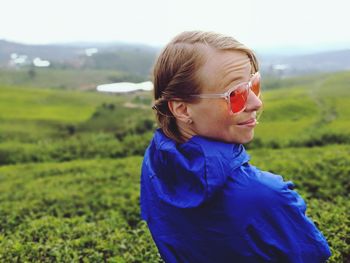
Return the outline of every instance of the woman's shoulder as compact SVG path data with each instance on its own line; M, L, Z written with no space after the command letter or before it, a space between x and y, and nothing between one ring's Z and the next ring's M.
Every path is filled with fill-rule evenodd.
M283 177L281 175L266 171L261 170L258 168L249 164L245 166L243 166L243 170L248 170L253 171L254 175L252 182L252 183L271 190L272 191L278 192L283 190L284 189L288 188L290 189L294 189L294 185L293 182L289 181L285 181Z
M296 206L303 211L307 208L304 201L298 193L294 190L296 185L291 181L285 181L281 175L275 174L267 171L263 171L249 164L246 164L241 167L241 175L237 178L245 178L244 180L238 179L238 185L245 185L241 190L237 192L240 198L251 204L254 209L261 209L268 210L275 209L282 206Z

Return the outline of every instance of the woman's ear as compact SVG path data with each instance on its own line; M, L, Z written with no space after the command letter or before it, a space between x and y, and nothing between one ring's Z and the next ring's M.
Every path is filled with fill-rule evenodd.
M168 101L168 107L176 119L185 123L189 123L189 120L191 120L188 109L188 106L186 102L180 101Z

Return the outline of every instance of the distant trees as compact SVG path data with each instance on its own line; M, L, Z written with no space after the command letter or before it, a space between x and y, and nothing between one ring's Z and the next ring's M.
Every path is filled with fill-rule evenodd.
M34 68L33 67L29 67L31 68L28 70L28 75L30 79L34 79L36 76L36 72Z

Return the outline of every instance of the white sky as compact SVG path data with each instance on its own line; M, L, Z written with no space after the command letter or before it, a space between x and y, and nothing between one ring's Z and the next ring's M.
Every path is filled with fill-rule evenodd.
M350 0L287 0L213 0L209 1L201 0L71 0L2 0L0 6L0 39L4 39L27 43L41 43L88 41L98 42L115 41L142 43L152 45L162 46L178 33L185 30L212 30L233 36L250 47L293 46L312 46L328 44L350 44Z

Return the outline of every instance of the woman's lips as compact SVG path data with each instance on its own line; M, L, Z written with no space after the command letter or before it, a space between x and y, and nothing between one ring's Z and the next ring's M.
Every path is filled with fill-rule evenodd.
M254 127L256 126L257 122L255 118L250 118L252 119L249 119L245 121L238 123L237 125L241 126Z

